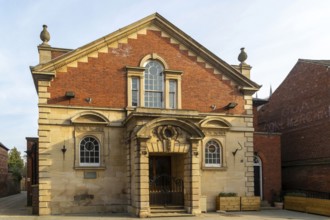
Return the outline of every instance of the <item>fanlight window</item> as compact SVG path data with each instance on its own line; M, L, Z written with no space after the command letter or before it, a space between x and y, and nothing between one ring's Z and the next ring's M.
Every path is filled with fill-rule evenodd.
M145 107L157 108L161 108L164 107L164 69L162 65L157 61L153 60L149 60L145 66L144 78L145 80L145 96L144 94L145 102Z
M181 77L184 71L178 70L171 70L163 58L154 53L145 56L140 62L139 66L134 67L130 66L126 66L127 74L127 86L128 90L127 97L127 103L129 108L143 107L150 108L180 109L182 108L181 103Z
M221 165L221 147L219 143L213 140L212 140L208 142L207 143L205 147L205 167L220 167Z
M100 145L98 141L98 140L93 137L86 137L81 141L80 146L80 165L83 166L99 166L100 164Z

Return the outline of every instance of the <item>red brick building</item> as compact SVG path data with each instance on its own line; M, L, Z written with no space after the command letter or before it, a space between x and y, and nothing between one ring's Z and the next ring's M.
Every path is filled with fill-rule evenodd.
M286 78L270 98L268 103L259 111L259 120L258 125L268 132L282 132L282 137L281 141L282 149L282 178L284 190L302 190L320 192L330 192L330 150L329 146L330 140L330 71L330 60L309 60L299 59Z
M260 111L258 111L262 106L269 101L257 98L253 100L254 112L254 125L255 129L254 136L254 143L255 165L254 169L255 175L255 194L259 195L271 205L274 201L274 196L280 194L282 189L281 164L281 134L274 132L270 133L265 131L260 127L258 125L258 118Z
M6 184L7 186L8 170L8 151L9 149L4 145L0 142L0 197L3 196L7 195L7 189Z
M27 199L27 205L29 206L33 206L33 213L37 215L36 207L38 207L38 192L37 188L38 182L38 177L39 173L38 166L38 138L32 137L26 137L27 145L27 151L26 149L27 157L27 170L26 179Z

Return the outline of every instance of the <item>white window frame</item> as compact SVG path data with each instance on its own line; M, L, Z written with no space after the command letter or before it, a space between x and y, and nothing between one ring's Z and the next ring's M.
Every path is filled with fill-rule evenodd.
M146 64L151 61L156 61L162 65L164 69L163 70L163 74L164 79L163 83L162 96L162 107L147 107L150 108L158 108L173 109L170 104L170 80L175 80L177 85L175 97L175 109L182 109L181 102L181 79L183 72L179 70L170 70L167 64L164 59L157 55L158 54L153 53L146 56L140 61L140 66L134 67L130 66L126 66L127 74L127 89L128 87L127 96L127 105L128 109L133 109L137 107L145 107L145 76L144 76ZM133 105L133 100L132 94L133 96L132 87L132 82L135 77L139 79L139 94L138 96L139 102L138 106Z
M177 80L175 80L171 79L170 81L169 79L169 107L173 109L176 109L177 107Z
M100 166L101 156L100 158L101 152L101 146L100 142L96 137L88 135L89 136L85 136L80 140L79 145L79 165L83 167L96 167ZM84 141L89 138L89 139L93 139L96 143L97 141L98 153L97 151L98 155L96 156L92 156L94 157L98 159L98 162L82 162L82 146L83 142ZM89 140L87 143L87 144L91 144L93 145L95 143L91 143ZM84 152L86 152L86 153L90 151L86 149ZM90 158L91 156L88 156L90 160ZM92 147L96 147L95 145ZM87 147L85 146L83 146L85 148Z
M135 107L140 106L140 81L139 77L132 77L131 89L131 93L132 99L131 105ZM136 98L136 103L134 103L134 101ZM133 85L135 84L136 86Z
M157 60L148 60L144 65L145 69L144 74L144 106L148 108L163 108L164 106L164 96L165 92L164 79L164 68L162 64Z
M223 163L223 148L220 142L214 139L210 139L212 140L207 141L204 147L204 166L207 168L217 168L222 167ZM214 150L218 151L218 155L216 155L217 151L216 153L208 152L209 151L209 147L212 147L210 146L215 146L217 149ZM215 160L219 159L219 163L208 162L208 160ZM210 155L215 155L215 157L209 158Z

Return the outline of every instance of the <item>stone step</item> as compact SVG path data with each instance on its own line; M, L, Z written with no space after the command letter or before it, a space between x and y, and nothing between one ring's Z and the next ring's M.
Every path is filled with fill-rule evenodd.
M186 210L184 209L151 209L151 213L186 213Z
M164 217L192 217L196 215L185 213L152 213L147 217L151 218L155 218L159 217L157 218Z
M169 205L167 206L153 206L149 207L153 210L164 209L184 209L184 207L182 206Z
M150 212L151 210L151 213L149 217L182 217L195 216L187 213L183 206L152 206Z

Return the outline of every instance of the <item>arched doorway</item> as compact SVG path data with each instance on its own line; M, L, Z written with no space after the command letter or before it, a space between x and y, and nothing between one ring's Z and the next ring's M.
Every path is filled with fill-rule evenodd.
M177 164L176 158L180 155L169 155L167 156L161 156L157 155L153 156L149 155L149 188L150 206L184 206L184 191L183 172L175 172L177 168L174 164ZM183 159L185 157L180 157Z
M254 188L255 196L260 196L261 199L263 194L262 181L262 162L259 156L254 156Z
M199 146L204 135L196 125L190 122L172 118L158 118L145 123L132 137L137 141L132 143L130 148L133 156L131 161L132 167L135 171L132 180L132 201L140 217L146 215L160 206L166 207L179 206L188 213L195 213L199 212L199 206L197 202L199 199L200 178L198 166L192 166L200 163L200 157Z

